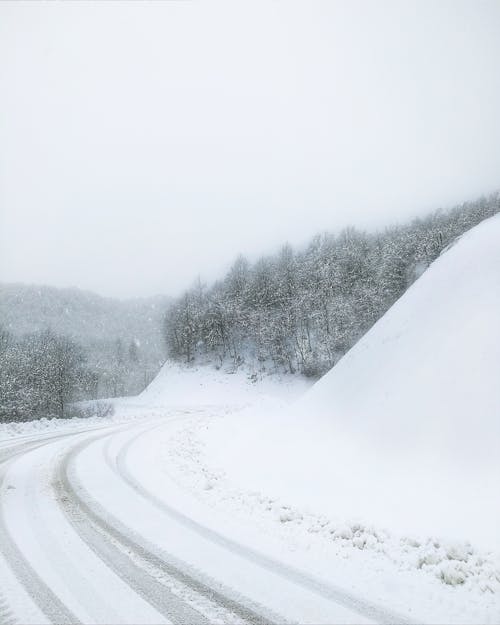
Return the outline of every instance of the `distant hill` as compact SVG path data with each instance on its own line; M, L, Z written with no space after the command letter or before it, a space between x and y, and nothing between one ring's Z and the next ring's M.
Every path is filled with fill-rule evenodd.
M0 284L0 324L15 336L20 336L49 328L58 333L70 336L84 347L90 364L98 370L102 379L99 390L99 396L139 393L156 373L165 359L161 332L162 318L171 298L164 296L125 300L119 300L100 296L94 293L73 288L63 289L45 286L20 284Z

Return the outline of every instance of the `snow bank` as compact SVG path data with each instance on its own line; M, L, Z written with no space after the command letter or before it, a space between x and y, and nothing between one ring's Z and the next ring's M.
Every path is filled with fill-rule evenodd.
M500 550L500 217L493 217L473 229L441 256L346 356L300 400L294 410L276 415L271 413L249 420L239 416L215 424L204 434L208 457L238 484L252 490L278 495L285 502L336 518L359 519L401 532L441 536L451 540L471 541L484 547Z
M300 376L281 376L273 375L265 376L251 372L244 367L234 370L221 368L217 369L212 366L189 366L167 361L151 384L133 401L151 405L229 405L241 407L258 403L259 399L266 401L272 398L279 400L284 398L293 399L310 387L311 383Z
M323 515L291 502L294 498L282 499L285 489L275 490L273 481L280 459L277 453L275 471L267 473L270 485L261 483L258 490L243 489L234 480L235 474L222 471L214 466L215 457L207 452L203 434L212 427L214 417L208 414L203 417L176 423L177 430L172 437L163 441L165 472L186 491L232 521L244 538L249 531L258 533L257 544L265 535L278 538L283 549L299 567L347 588L350 584L357 593L383 603L402 613L410 613L414 622L459 623L496 622L500 606L500 554L476 548L466 541L459 542L432 536L399 535L376 525L345 517L340 509L335 514ZM259 475L262 457L258 447L253 467ZM227 418L226 423L226 444L232 437L232 431L227 429ZM233 451L242 451L237 444ZM293 478L290 482L296 488Z
M317 383L302 403L307 413L324 417L389 451L399 447L402 453L431 447L460 461L474 465L498 457L500 432L500 217L495 217L476 227L437 260L428 270L347 355Z

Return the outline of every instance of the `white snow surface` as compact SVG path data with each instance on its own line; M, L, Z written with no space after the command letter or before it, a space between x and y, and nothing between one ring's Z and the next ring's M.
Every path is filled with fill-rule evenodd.
M239 415L213 423L203 435L207 462L225 473L242 488L280 497L293 507L339 519L358 520L404 534L441 537L448 540L469 541L485 549L500 550L500 222L497 215L471 230L435 261L356 346L291 409Z
M228 365L218 368L203 365L189 366L167 361L151 384L133 401L149 405L194 406L224 405L241 408L258 404L263 402L268 406L271 400L279 401L285 399L289 401L297 398L311 386L311 381L301 376L277 375L266 375L261 372L254 372L244 367L235 369Z
M114 410L113 414L105 417L91 416L65 419L53 418L43 418L27 422L16 422L0 423L0 441L28 436L30 437L66 431L71 432L80 429L86 430L90 427L116 424L162 416L177 408L198 410L209 408L217 414L233 412L251 407L256 410L263 406L268 410L273 409L279 410L285 402L290 402L297 398L310 388L312 382L301 376L255 374L247 369L241 368L235 371L229 367L217 369L211 366L189 366L167 361L156 377L140 395L133 397L122 397L103 400L80 402L80 406L92 413L92 405L111 404Z

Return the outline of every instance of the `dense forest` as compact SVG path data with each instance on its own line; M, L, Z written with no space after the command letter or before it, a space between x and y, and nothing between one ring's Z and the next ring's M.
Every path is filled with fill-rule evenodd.
M349 228L338 234L317 235L303 250L295 250L287 244L275 255L261 258L251 265L243 256L237 259L225 277L208 288L199 280L168 308L164 323L164 336L170 358L192 363L201 360L237 367L244 363L254 371L280 371L317 377L329 370L364 333L371 327L439 255L458 237L478 223L500 211L500 193L464 204L446 211L440 210L406 225L390 227L382 232L369 233Z

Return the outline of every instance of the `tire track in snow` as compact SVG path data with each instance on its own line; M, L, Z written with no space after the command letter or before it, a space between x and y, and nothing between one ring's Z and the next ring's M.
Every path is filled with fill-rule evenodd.
M45 616L53 623L78 624L79 620L61 601L45 583L31 566L29 562L24 556L13 539L6 525L2 503L0 510L0 547L7 563L17 579L27 590L31 598ZM27 443L10 448L10 453L4 453L0 461L0 465L4 465L12 461L17 457L48 444L54 440L71 436L71 433L52 437L47 441L38 444L32 443ZM0 476L0 492L3 488L5 479L5 467L3 466Z
M80 535L107 565L139 594L170 620L175 623L208 623L207 619L184 602L148 572L133 563L127 552L157 570L160 575L175 580L205 599L242 620L257 625L267 625L273 623L269 618L229 597L219 589L221 585L213 580L213 586L206 583L201 575L178 562L162 551L160 557L156 548L137 536L117 519L108 514L100 505L89 497L78 484L72 466L75 458L87 447L98 440L113 435L108 434L83 441L66 453L56 472L53 484L59 494L59 501L72 525Z
M325 583L319 579L296 568L273 559L257 551L243 545L201 524L159 499L134 478L127 466L127 456L131 448L138 439L147 434L153 429L165 426L162 424L141 432L127 442L119 452L117 458L118 471L124 480L139 494L176 521L205 538L290 581L304 587L322 597L327 599L380 624L389 625L396 623L403 625L414 625L413 621L404 616L394 613L347 592L341 588Z
M14 577L28 595L32 602L49 621L56 623L81 623L78 618L51 589L48 585L32 566L19 547L8 528L4 514L4 498L0 497L0 549L7 567L12 571ZM124 426L111 425L107 424L103 426L93 426L85 429L81 428L68 432L67 430L58 434L44 434L37 439L34 435L13 438L0 448L0 493L4 494L14 487L9 484L5 484L7 466L11 463L31 452L51 444L55 441L69 438L97 430L106 430ZM0 625L3 621L3 608L0 603ZM15 622L13 615L8 622ZM28 439L21 443L19 439Z
M8 605L7 601L6 601L0 592L0 625L16 625L16 620Z

